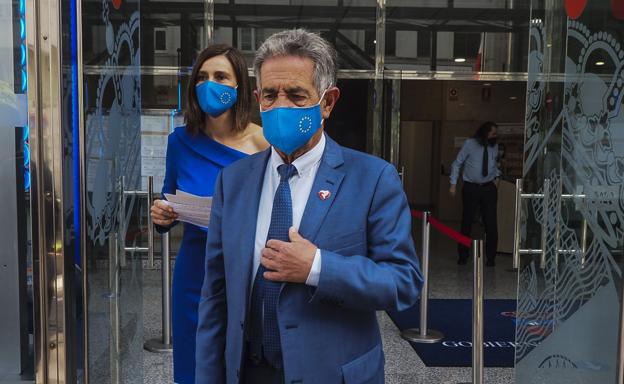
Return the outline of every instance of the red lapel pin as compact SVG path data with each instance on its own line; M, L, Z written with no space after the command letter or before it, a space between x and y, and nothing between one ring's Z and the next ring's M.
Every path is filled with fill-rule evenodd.
M327 190L322 190L318 192L318 195L321 200L326 200L331 196L331 192Z

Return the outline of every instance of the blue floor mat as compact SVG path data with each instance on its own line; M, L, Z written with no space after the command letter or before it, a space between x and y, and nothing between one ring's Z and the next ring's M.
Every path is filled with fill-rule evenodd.
M472 365L472 301L467 299L429 299L428 321L429 327L443 333L445 337L443 341L433 344L410 343L426 366L437 367L468 367ZM490 299L484 301L484 367L513 367L515 352L515 322L516 300L500 299ZM419 327L419 302L416 305L402 312L388 312L391 319L400 330Z

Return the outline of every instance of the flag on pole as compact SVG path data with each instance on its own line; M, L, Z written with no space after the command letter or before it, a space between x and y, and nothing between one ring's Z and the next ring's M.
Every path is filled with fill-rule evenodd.
M484 43L484 33L481 33L481 36L479 48L475 61L474 66L474 71L477 72L481 72L482 68L483 53Z

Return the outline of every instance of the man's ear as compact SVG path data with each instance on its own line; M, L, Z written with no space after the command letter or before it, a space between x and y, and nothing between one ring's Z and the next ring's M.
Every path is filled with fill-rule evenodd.
M323 119L328 119L340 96L340 91L338 87L330 87L325 93L323 101L321 103L321 110Z

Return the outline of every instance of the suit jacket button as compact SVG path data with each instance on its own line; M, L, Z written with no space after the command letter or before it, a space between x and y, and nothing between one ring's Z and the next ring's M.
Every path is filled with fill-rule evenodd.
M241 329L244 329L244 323L242 320L240 323Z

